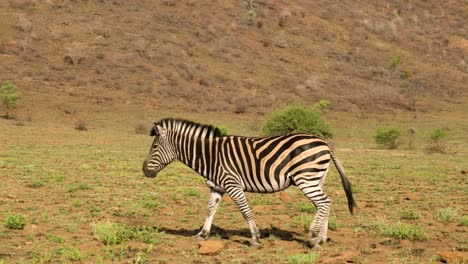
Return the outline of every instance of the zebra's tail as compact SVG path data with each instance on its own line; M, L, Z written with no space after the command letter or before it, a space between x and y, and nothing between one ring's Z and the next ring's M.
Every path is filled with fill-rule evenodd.
M351 184L345 174L344 169L339 160L330 152L330 155L334 164L338 171L340 175L342 183L348 202L348 207L351 214L353 214L353 208L356 207L356 204L353 197L352 191Z

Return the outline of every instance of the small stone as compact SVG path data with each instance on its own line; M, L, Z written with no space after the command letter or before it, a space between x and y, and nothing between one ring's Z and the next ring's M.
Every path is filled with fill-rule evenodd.
M280 193L280 197L281 201L286 202L290 202L292 199L286 192L282 191Z
M404 200L410 200L415 201L419 200L419 197L416 195L411 193L407 193L404 197Z
M460 252L446 251L443 251L439 252L440 261L444 263L464 263L468 262L468 253L466 252Z
M219 253L223 250L224 246L222 242L217 240L205 240L207 241L203 241L199 242L200 246L199 251L200 254L205 255L215 255Z

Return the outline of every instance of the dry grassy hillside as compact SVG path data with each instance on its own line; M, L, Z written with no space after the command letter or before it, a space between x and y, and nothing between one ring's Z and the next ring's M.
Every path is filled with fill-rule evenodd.
M24 94L17 115L39 120L89 119L102 113L143 113L148 110L167 113L210 112L249 114L263 114L280 105L296 101L309 104L321 99L329 99L336 111L364 112L373 109L388 111L407 111L412 100L416 101L417 111L436 112L467 101L467 22L468 4L462 1L307 1L177 1L173 0L149 1L102 0L98 1L63 0L10 0L0 2L0 81L12 79Z

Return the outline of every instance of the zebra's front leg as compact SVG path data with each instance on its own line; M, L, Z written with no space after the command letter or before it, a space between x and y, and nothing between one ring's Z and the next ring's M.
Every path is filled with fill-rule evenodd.
M248 204L244 193L242 189L240 188L231 188L227 190L226 191L230 197L239 208L244 218L247 222L248 223L251 234L252 240L251 239L252 246L257 247L261 247L262 245L259 240L260 236L260 233L257 227L253 218L251 210Z
M210 188L210 193L206 217L203 227L200 232L196 235L197 239L203 240L204 239L209 236L213 219L220 201L224 193L219 191L217 191L212 188Z

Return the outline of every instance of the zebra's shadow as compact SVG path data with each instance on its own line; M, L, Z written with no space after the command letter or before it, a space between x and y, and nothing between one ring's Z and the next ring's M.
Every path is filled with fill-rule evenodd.
M228 229L213 225L211 229L210 237L218 237L224 240L229 240L246 245L250 245L250 232L248 228L240 229ZM305 234L300 234L293 231L283 230L279 228L273 226L270 228L265 228L259 230L261 234L261 239L265 239L270 237L274 237L281 240L288 241L295 241L304 246L308 246L305 240L298 238ZM193 230L182 228L178 229L174 229L163 227L158 227L158 230L167 234L179 236L194 237L201 229L201 227ZM238 237L245 237L245 239L238 239Z

